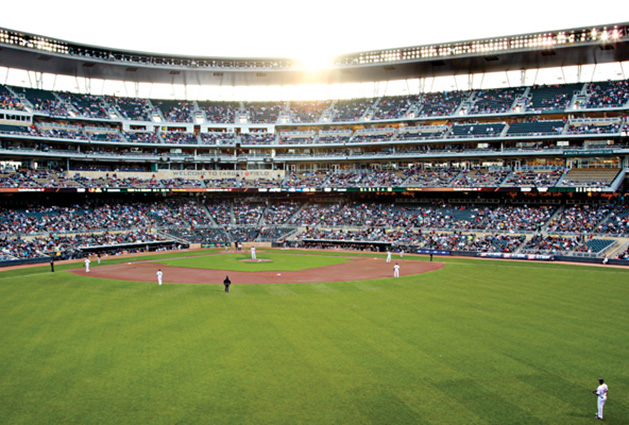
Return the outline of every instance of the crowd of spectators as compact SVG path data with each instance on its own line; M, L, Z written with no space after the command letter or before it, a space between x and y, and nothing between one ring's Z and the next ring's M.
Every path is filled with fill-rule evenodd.
M161 179L159 182L162 187L169 188L200 188L205 187L203 181L204 180L195 180L184 178L174 178L172 179Z
M246 107L249 112L249 122L259 124L273 124L277 122L284 107L283 103L279 102L251 102L247 103Z
M305 134L301 135L291 134L292 135L284 134L280 134L279 139L279 144L299 144L297 145L306 144L311 144L316 143L316 139L314 134Z
M69 117L68 105L57 96L54 92L38 89L12 86L10 88L19 98L26 99L23 103L28 104L32 107L33 112L59 117ZM2 92L3 88L0 88L0 92ZM4 92L8 92L5 88Z
M581 90L584 84L570 84L558 85L536 85L531 88L529 92L530 99L527 106L527 110L539 112L546 111L554 111L565 110L571 103L574 93Z
M193 133L189 133L181 131L171 131L169 132L163 132L159 133L160 137L164 140L164 143L177 144L198 144L198 140L197 135Z
M30 101L33 106L34 111L42 113L48 115L52 117L69 117L68 107L65 102L59 100L53 99L46 99L36 98Z
M519 98L528 90L527 110L540 112L552 110L565 110L570 104L575 93L584 92L588 100L584 102L586 108L609 108L626 106L629 101L629 80L614 81L540 86L462 91L452 91L348 100L299 102L246 102L242 106L240 102L153 100L121 96L102 96L21 88L0 85L0 109L24 111L31 107L36 111L54 116L76 116L106 120L114 118L111 113L116 111L120 118L139 121L150 121L161 113L166 122L192 123L197 107L208 123L235 124L239 115L247 116L250 123L259 124L275 124L281 116L293 123L317 123L328 113L334 122L360 121L364 117L373 120L403 119L417 115L423 117L449 116L455 113L460 106L466 102L461 112L468 115L508 113Z
M548 232L579 233L591 233L601 221L604 218L613 210L613 205L588 205L576 204L559 212L549 223L547 229Z
M595 168L572 168L565 174L557 186L570 187L606 187L611 185L620 171L620 168L603 168L599 169Z
M520 136L524 135L531 136L544 136L561 134L562 133L566 123L561 120L540 120L534 117L522 121L516 122L512 122L509 127L506 134L508 136Z
M371 119L380 120L396 119L408 116L410 110L416 106L420 97L416 95L406 95L408 96L385 97L381 98L377 105L377 108Z
M220 225L231 225L232 221L232 216L231 204L227 201L220 201L207 204L206 205L210 215L214 221L216 223Z
M474 103L468 114L495 114L509 112L514 103L518 97L523 95L526 89L523 87L518 88L509 88L485 90L478 90L474 99Z
M625 105L629 102L629 81L625 80L619 81L612 81L587 84L586 92L589 96L586 106L588 108L606 108L621 107Z
M294 216L298 212L301 207L301 203L297 202L272 202L265 211L263 221L266 226L274 226L286 224L290 218Z
M325 144L344 144L348 142L351 138L351 134L320 134L317 140L318 143Z
M239 225L257 225L259 222L265 209L265 205L263 204L251 203L247 202L245 203L234 203L233 208L234 224Z
M373 99L355 99L351 100L340 100L336 102L333 118L333 122L340 122L357 121L361 119L367 110L371 108L375 100Z
M471 94L471 91L452 91L448 92L427 93L423 95L420 102L422 106L419 112L420 117L439 116L451 116L458 109L464 99L468 99Z
M572 123L568 126L566 130L566 134L573 135L598 134L615 134L620 132L621 122L615 122L608 124L581 124L577 125Z
M48 232L61 233L68 233L109 230L123 230L132 227L145 226L149 218L131 205L111 204L106 204L93 208L86 205L82 206L62 207L57 206L48 208L40 207L29 208L22 211L10 209L0 209L0 234L11 235L34 235Z
M199 101L197 103L200 109L204 112L207 121L211 123L230 124L234 124L236 120L236 115L240 109L240 102L205 102Z
M93 141L106 142L122 142L123 140L122 135L117 131L91 131L86 133L89 139Z
M80 117L99 119L108 119L109 117L108 108L102 96L94 96L86 94L75 94L67 92L59 92L58 95L60 99L72 105L73 109L77 112Z
M412 126L401 129L396 136L396 140L421 140L442 139L450 128L443 126L436 128L432 127L416 126Z
M232 241L237 242L252 242L256 240L259 234L259 228L252 226L228 226L227 229L229 235Z
M164 100L160 101L154 101L155 106L160 109L166 122L187 123L192 123L192 114L194 109L194 105L192 102L184 101L171 101Z
M513 253L521 247L525 239L524 233L535 233L523 249L525 253L576 252L596 253L609 244L609 240L592 239L593 234L608 236L627 236L629 211L628 206L596 205L575 205L566 207L513 205L451 205L438 202L428 204L337 201L332 199L327 203L302 203L294 201L266 202L268 201L245 202L198 200L181 198L147 202L104 202L65 206L13 208L0 207L0 237L4 241L1 249L4 256L24 258L41 255L61 246L61 241L70 241L66 250L90 246L161 240L168 240L168 234L197 243L211 243L232 241L283 240L300 227L306 229L296 239L347 241L383 242L401 246L412 246L424 249Z
M63 235L52 234L25 238L21 237L6 237L0 238L0 252L6 257L16 259L24 259L45 257L62 258L67 258L74 253L79 253L81 248L110 246L151 242L167 240L157 234L141 228L133 231L119 232L85 233L81 234Z
M224 244L229 242L229 237L223 227L212 227L208 226L194 227L195 226L185 227L178 226L176 227L171 227L162 231L167 237L171 236L178 239L182 239L192 244L202 244L207 243L212 244Z
M407 249L416 249L437 250L511 253L515 252L525 240L525 236L521 235L489 234L483 234L479 235L457 231L451 232L425 232L415 229L390 229L373 227L364 229L328 228L310 228L295 237L299 241L307 241L317 244L333 241L338 242L366 242L389 243L392 247L403 246Z
M347 142L352 144L363 143L372 143L386 141L391 140L394 134L394 130L392 128L390 131L384 132L374 132L368 131L358 132Z
M286 238L296 229L288 227L273 227L261 227L257 236L257 241L263 242L267 242L280 241L285 242Z
M601 233L607 235L629 237L629 206L624 205L611 211L607 219L599 224L596 229L596 233Z
M579 238L578 236L569 236L549 235L537 234L530 239L522 249L522 253L533 253L548 254L563 253L577 250L580 245Z
M558 208L549 205L537 206L511 206L497 205L486 210L485 216L481 225L481 229L493 230L503 232L526 232L539 231L546 225Z
M293 187L297 188L308 187L322 187L324 182L326 179L327 171L315 171L313 172L291 172L284 180L282 186L287 187Z
M133 168L115 167L119 171L137 171L137 175L132 178L119 178L115 172L92 178L82 177L78 174L66 176L66 172L50 169L38 169L36 174L31 170L4 170L0 176L0 187L134 187L134 185L169 188L185 187L230 188L252 187L257 188L302 188L351 187L365 188L384 187L555 187L563 186L580 187L600 187L609 186L618 172L616 169L600 169L607 173L603 176L595 169L571 169L565 174L563 168L519 170L498 169L494 170L482 169L432 168L428 169L420 166L414 166L403 170L355 169L345 169L333 171L292 172L283 178L262 179L226 178L176 179L158 179L154 173ZM56 186L44 186L40 178L45 175L54 179ZM135 133L143 138L150 138L155 133ZM85 171L106 171L99 168L89 168ZM91 148L86 148L83 153L89 153Z
M18 172L11 170L0 170L0 187L19 188L50 187L76 187L78 183L73 180L66 178L66 174L58 171L57 170L25 170Z
M207 178L203 180L205 187L212 188L223 188L232 187L237 188L242 187L242 179L231 178L227 178L213 179Z
M126 131L122 134L127 141L139 143L160 143L160 140L156 133L152 132L142 131Z
M454 187L498 187L511 172L507 170L496 170L492 171L485 169L467 169L462 171L458 175L450 184Z
M622 260L629 260L629 247L627 247L627 249L621 253L617 255L617 257L615 258Z
M503 186L516 187L551 187L555 186L565 171L562 167L549 170L516 170L509 176Z
M130 120L143 121L151 121L152 119L153 109L148 99L135 98L111 96L107 96L105 99L107 103L115 107L121 115L123 117Z
M235 136L233 133L221 132L205 132L200 134L201 143L206 145L233 144L235 143Z
M206 209L204 206L195 201L182 199L176 200L172 199L168 199L161 202L155 202L150 204L150 209L151 215L155 218L157 226L172 226L179 227L184 226L193 228L201 226L206 226L211 224L210 218Z
M28 126L18 126L14 125L0 124L0 133L4 134L24 136L40 136L40 132L38 128L34 125Z
M460 170L447 168L439 169L423 169L419 167L414 167L407 171L408 178L404 183L408 186L423 186L444 187L449 186L456 176L459 174Z
M274 143L276 139L276 135L272 133L260 132L250 132L252 133L241 134L240 138L243 145L268 145Z
M319 121L325 111L331 107L331 101L302 101L300 102L291 102L290 105L289 112L290 118L293 123L315 123Z
M7 110L24 111L25 109L23 102L19 98L14 96L8 89L1 85L0 86L0 109Z
M59 126L55 127L40 127L40 132L41 136L49 138L67 139L78 140L88 140L89 138L83 131L81 127L75 126Z
M0 234L9 246L16 246L15 240L22 241L19 246L29 246L27 257L43 251L52 244L59 250L59 241L69 244L75 249L88 246L109 245L164 240L156 231L157 227L184 229L193 229L198 226L207 225L210 220L204 207L196 202L188 200L166 200L162 202L142 203L108 203L97 205L75 205L67 207L31 207L19 210L4 208L0 209ZM12 251L8 255L24 258ZM70 248L64 247L64 251Z
M525 236L521 235L495 234L484 234L478 235L471 233L456 232L448 233L438 233L433 231L432 233L422 233L423 237L420 241L419 248L434 250L459 251L468 251L502 253L512 253L516 251L525 239Z
M498 137L504 129L506 125L505 123L497 123L485 124L476 122L469 124L454 124L451 129L451 132L446 136L449 138L468 138L491 137Z

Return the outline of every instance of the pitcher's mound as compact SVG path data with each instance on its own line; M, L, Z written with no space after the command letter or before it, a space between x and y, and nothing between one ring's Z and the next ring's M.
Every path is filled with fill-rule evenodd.
M267 259L242 259L237 261L242 262L250 262L254 263L259 262L270 262L273 260Z

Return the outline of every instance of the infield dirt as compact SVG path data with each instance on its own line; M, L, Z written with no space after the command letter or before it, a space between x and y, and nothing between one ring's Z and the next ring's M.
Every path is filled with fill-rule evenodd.
M445 265L441 262L433 262L406 260L398 260L387 264L383 258L350 257L347 263L326 266L297 271L259 271L255 272L166 266L158 261L131 261L124 263L95 267L87 274L84 269L69 270L74 274L107 279L131 281L156 282L156 273L158 269L162 270L164 283L215 284L221 284L227 274L234 284L266 284L332 282L353 281L393 277L393 265L397 262L400 266L400 276L413 275L438 270Z

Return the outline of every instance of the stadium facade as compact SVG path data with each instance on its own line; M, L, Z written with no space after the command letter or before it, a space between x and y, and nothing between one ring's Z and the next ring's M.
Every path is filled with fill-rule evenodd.
M625 198L629 151L628 137L629 81L623 73L629 56L629 24L609 25L351 54L335 58L329 67L314 73L290 58L247 59L167 56L88 46L0 28L0 65L7 69L25 71L34 77L30 85L0 84L0 194L2 198L2 255L6 261L83 255L87 252L153 249L194 244L220 245L237 241L345 247L376 250L401 248L408 251L547 258L559 256L597 261L607 256L621 260L628 255L629 213ZM431 91L422 86L416 94L313 101L227 101L155 98L73 92L43 88L44 74L92 80L118 80L125 84L244 85L378 83L387 81L516 72L561 67L617 65L618 72L609 80L595 81L580 74L577 82L525 85L525 78L501 88Z

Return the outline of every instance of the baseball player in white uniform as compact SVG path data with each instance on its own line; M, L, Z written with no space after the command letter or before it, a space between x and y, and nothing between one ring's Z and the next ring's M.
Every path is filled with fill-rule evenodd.
M391 251L387 251L386 263L390 263L391 261Z
M163 273L160 268L157 273L156 272L158 283L158 285L162 286L162 281Z
M603 378L599 378L599 385L596 390L593 391L593 394L597 395L597 405L598 411L595 418L602 420L603 418L603 407L606 402L607 398L608 386L604 382Z
M399 275L400 267L398 263L397 262L394 266L394 277L399 277Z
M251 259L254 260L256 259L256 250L254 246L252 246L251 249Z
M90 263L91 261L86 257L84 262L85 264L85 270L86 272L90 272L90 267L89 269Z

